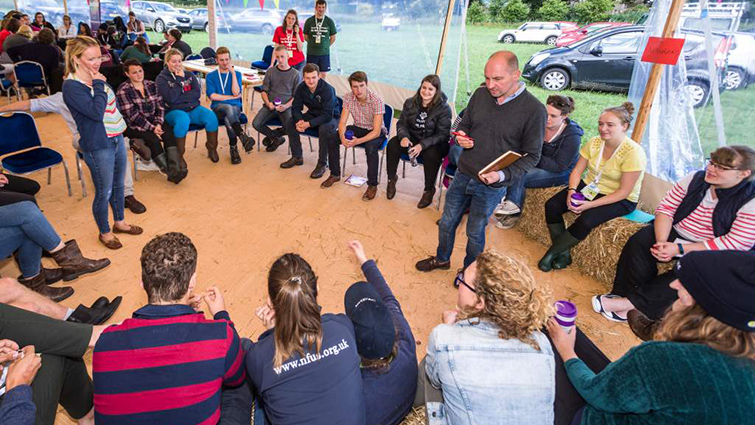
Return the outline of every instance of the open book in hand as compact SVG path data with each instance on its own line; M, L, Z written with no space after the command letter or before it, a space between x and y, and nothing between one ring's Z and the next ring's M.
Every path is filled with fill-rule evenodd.
M486 166L478 172L478 177L491 172L496 172L502 170L521 158L528 154L520 154L516 152L512 151L508 151L503 154L491 162Z

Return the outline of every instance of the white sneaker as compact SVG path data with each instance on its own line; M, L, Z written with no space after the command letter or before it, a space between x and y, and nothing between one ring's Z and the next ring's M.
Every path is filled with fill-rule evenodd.
M494 214L497 218L501 218L504 216L513 215L521 212L520 208L515 204L509 200L505 200L505 201L499 204L495 209Z
M507 215L501 217L496 220L495 226L500 229L510 229L514 227L518 222L521 216L513 215Z

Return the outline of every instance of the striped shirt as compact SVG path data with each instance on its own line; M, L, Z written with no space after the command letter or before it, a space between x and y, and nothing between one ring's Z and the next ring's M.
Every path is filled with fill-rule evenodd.
M385 112L385 108L383 100L375 93L368 89L366 103L360 103L352 92L346 93L343 98L343 107L347 109L352 117L355 126L369 130L373 130L374 115L381 115L381 120ZM386 132L383 124L381 124L383 133Z
M187 305L148 305L136 311L131 319L127 319L122 324L107 327L94 347L93 365L95 420L98 425L123 424L156 425L172 424L191 425L215 425L220 417L221 387L240 385L246 377L240 340L226 311L217 312L213 320L208 320Z
M121 135L127 128L126 124L120 112L117 107L116 97L111 87L106 83L104 85L104 89L107 95L107 101L103 118L103 124L108 138L109 137L115 137ZM74 75L70 73L69 78L84 83ZM92 96L94 96L94 88L90 87Z
M702 202L695 208L691 214L674 225L674 229L683 239L693 242L703 242L708 250L750 250L755 244L755 198L740 208L734 221L728 233L716 238L713 229L713 212L719 200L714 198L709 187ZM667 194L656 209L656 214L662 214L673 218L676 211L686 194L695 172L678 181Z

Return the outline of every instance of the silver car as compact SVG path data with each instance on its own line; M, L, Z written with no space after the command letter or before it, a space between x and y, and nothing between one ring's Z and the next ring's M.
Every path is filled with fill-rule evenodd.
M160 33L167 29L176 28L183 32L190 32L192 28L192 19L188 14L182 13L168 3L148 1L135 1L131 3L131 7L137 18L143 22L145 27Z
M209 28L208 17L208 8L198 8L192 10L187 13L192 19L193 23L192 28L196 30L201 30L208 32ZM226 29L230 28L229 19L220 13L216 12L217 22L217 27L220 29Z

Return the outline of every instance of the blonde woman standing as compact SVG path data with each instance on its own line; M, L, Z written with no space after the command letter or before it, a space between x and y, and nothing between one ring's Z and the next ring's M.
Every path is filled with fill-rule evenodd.
M118 249L122 246L115 233L138 235L144 231L137 226L126 224L124 214L124 177L128 163L125 144L122 134L126 128L125 122L117 108L115 94L99 71L101 60L100 46L95 39L85 36L79 36L68 41L66 51L66 72L67 78L63 84L63 98L75 121L80 135L80 148L90 171L95 189L95 195L92 208L99 231L99 239L108 249ZM111 229L109 222L108 206L112 207L115 224Z

